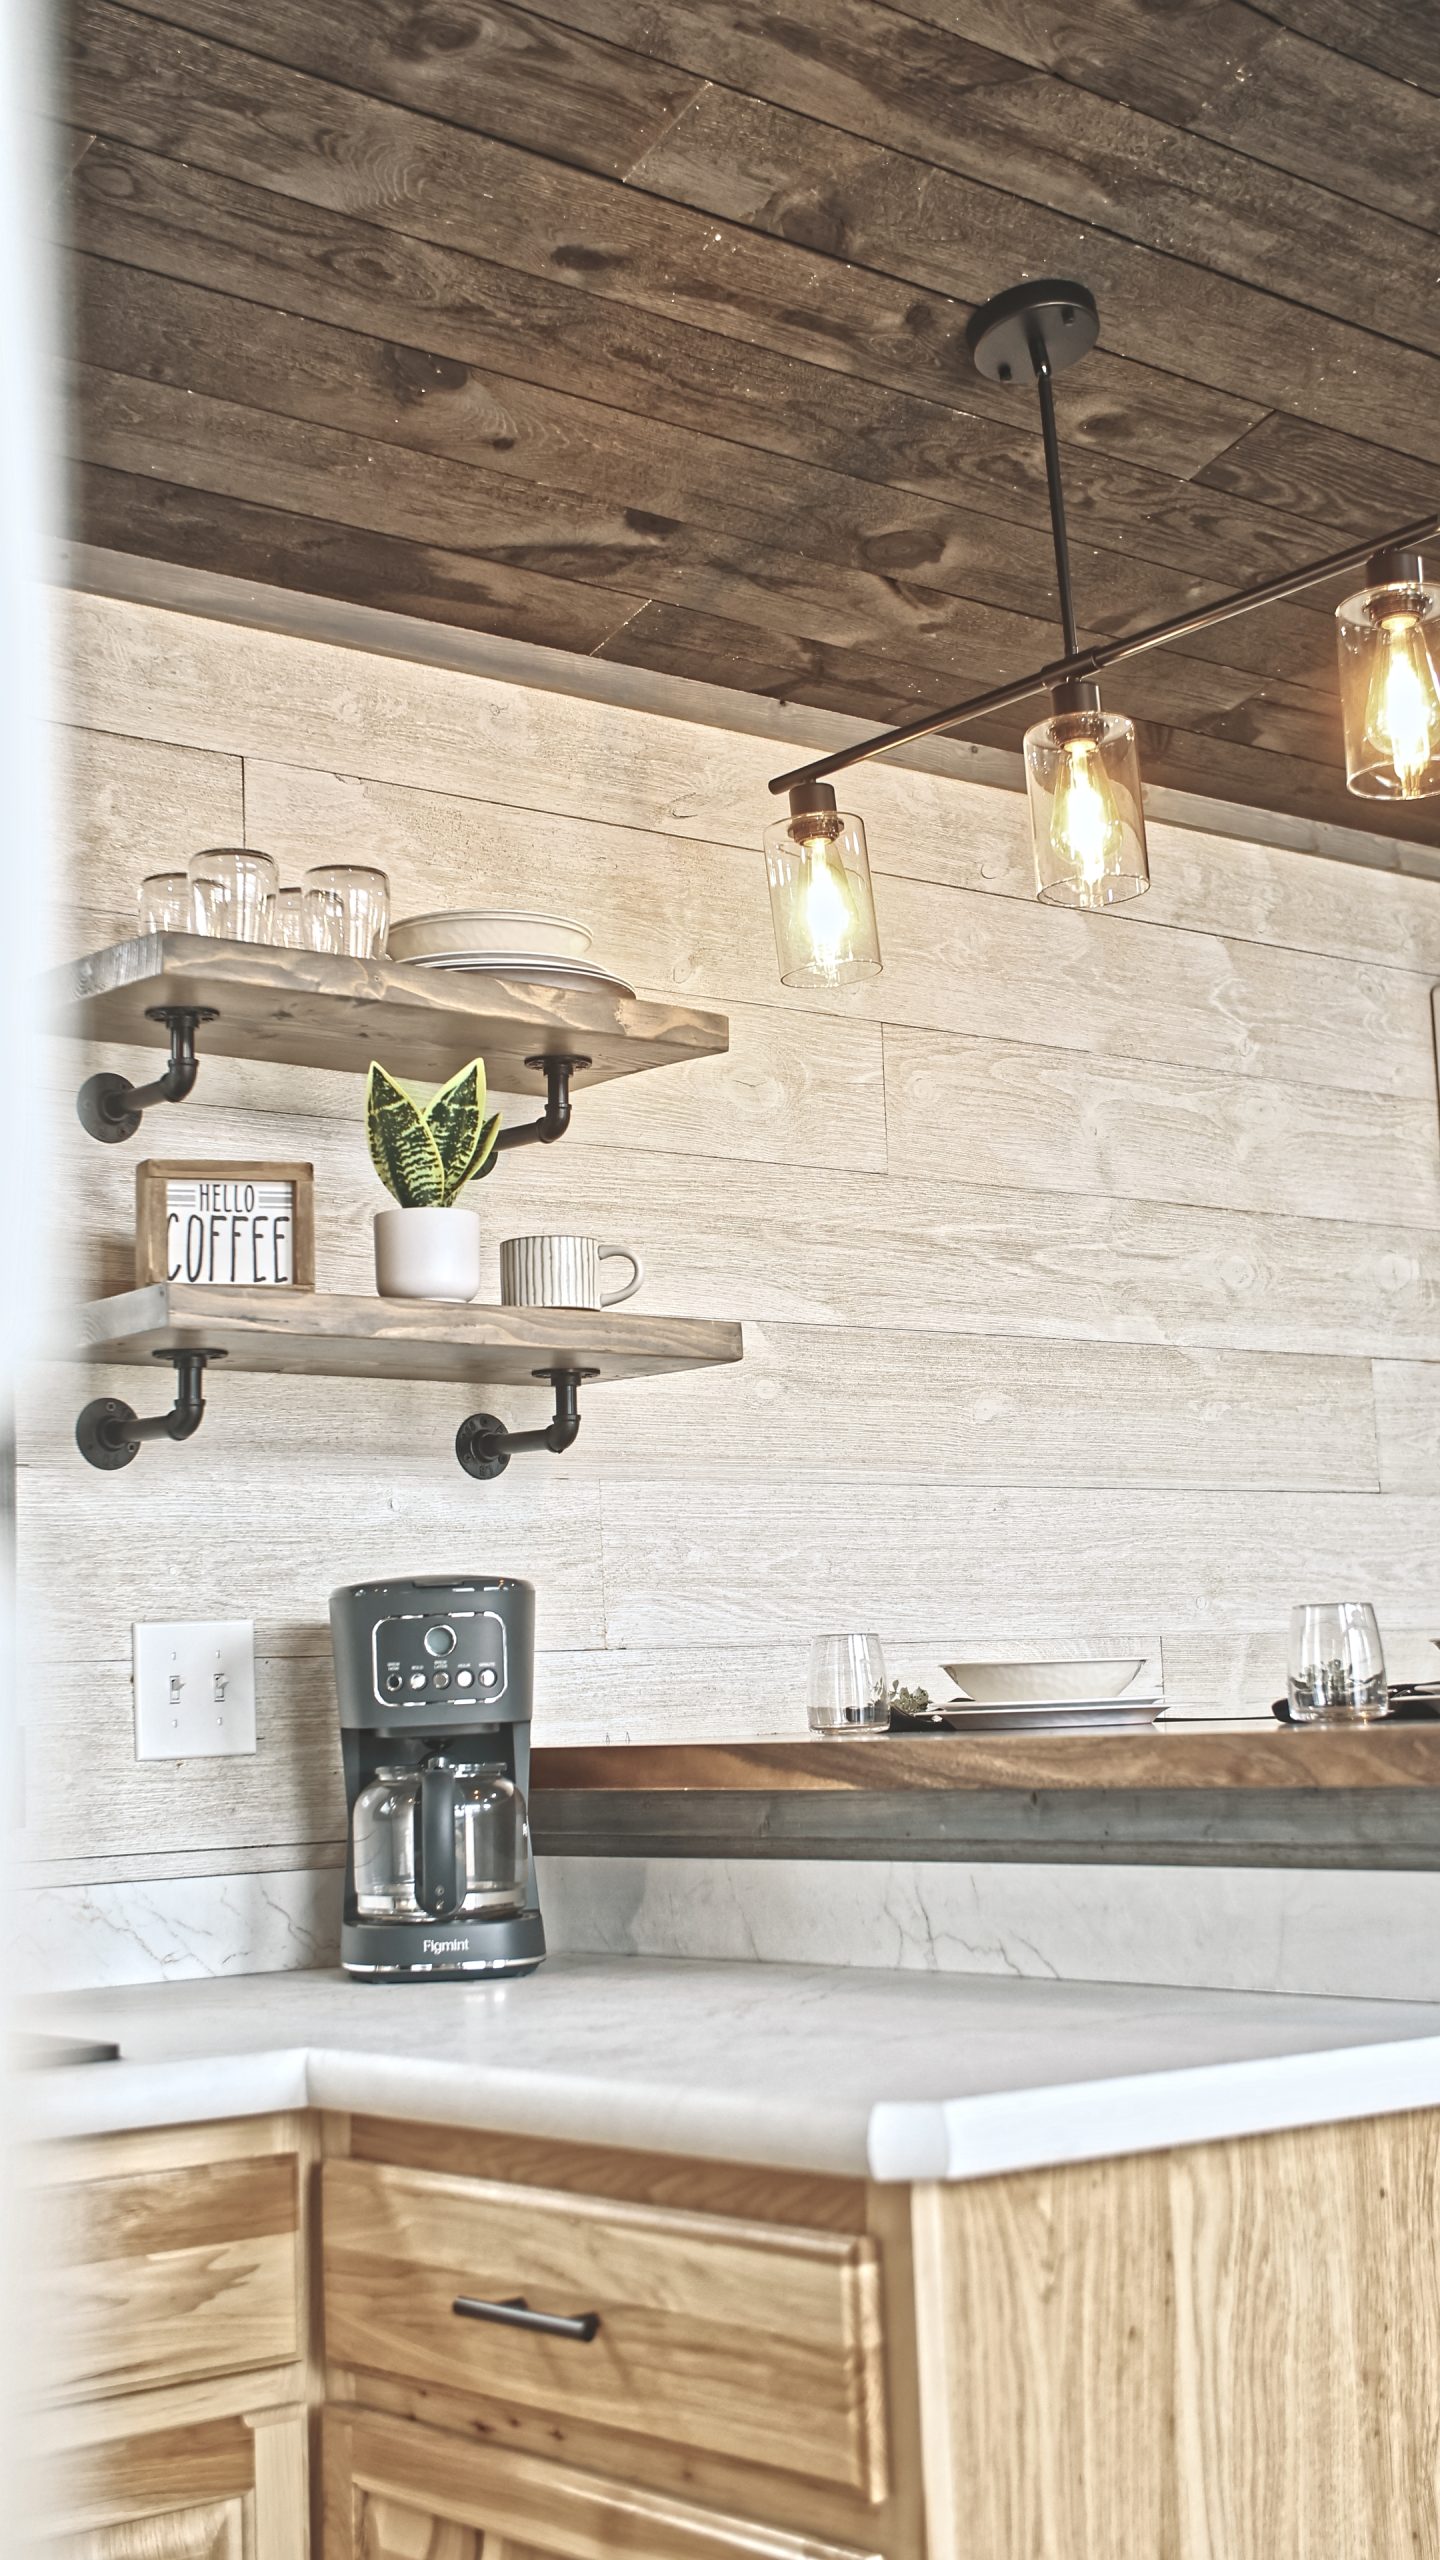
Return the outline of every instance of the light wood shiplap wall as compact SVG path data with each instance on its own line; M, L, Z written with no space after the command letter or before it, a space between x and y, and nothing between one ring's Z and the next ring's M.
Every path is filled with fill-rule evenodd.
M593 1392L573 1454L520 1462L494 1487L465 1479L451 1453L463 1390L216 1376L200 1436L106 1477L80 1463L69 1431L96 1376L57 1369L31 1412L22 1450L21 1535L49 1668L31 1735L31 1830L52 1875L168 1873L323 1856L341 1827L325 1604L331 1585L380 1570L506 1568L538 1585L543 1736L761 1735L802 1729L808 1639L829 1626L878 1627L897 1668L937 1686L940 1660L975 1651L1145 1653L1178 1717L1261 1713L1281 1676L1290 1603L1346 1591L1378 1601L1397 1674L1418 1673L1440 1628L1440 1138L1431 993L1440 977L1440 885L1157 826L1150 897L1103 919L1034 904L1023 802L955 779L876 767L852 786L871 833L885 974L828 999L779 986L758 844L775 746L752 736L117 601L71 601L71 949L127 931L139 874L217 840L265 846L291 877L316 858L381 862L398 909L511 901L587 919L599 957L650 993L726 1009L730 1056L582 1094L564 1145L514 1156L476 1196L488 1236L570 1225L640 1251L650 1309L744 1320L742 1368ZM141 1152L310 1158L317 1172L319 1286L369 1288L374 1207L356 1080L207 1062L195 1099L132 1147L98 1149L73 1122L82 1052L57 1041L48 1064L64 1214L85 1286L129 1285L134 1162ZM134 1618L254 1616L261 1748L254 1760L135 1764L128 1665ZM159 1405L167 1385L129 1370L112 1389ZM540 1398L495 1394L508 1419L539 1419Z

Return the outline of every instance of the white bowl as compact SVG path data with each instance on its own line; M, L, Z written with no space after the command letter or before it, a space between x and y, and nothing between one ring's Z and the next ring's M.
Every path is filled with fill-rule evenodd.
M1043 1704L1118 1698L1130 1685L1143 1666L1143 1657L1129 1660L1024 1662L960 1662L943 1664L945 1674L967 1697L984 1704Z
M391 925L388 938L389 957L402 962L440 954L515 951L579 959L589 950L592 936L583 925L551 915L523 910L454 910L407 917Z

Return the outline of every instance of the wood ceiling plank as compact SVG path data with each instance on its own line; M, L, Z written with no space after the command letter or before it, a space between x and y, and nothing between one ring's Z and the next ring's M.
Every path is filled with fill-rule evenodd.
M1277 412L1243 437L1198 475L1201 483L1283 511L1303 511L1332 525L1336 533L1363 536L1376 524L1395 524L1436 508L1440 476L1433 467L1369 442L1343 436Z
M1440 94L1440 18L1430 0L1265 0L1266 13L1298 34L1401 80Z
M1379 438L1426 459L1440 459L1440 361L1182 260L1164 257L987 187L835 131L807 117L713 87L702 92L633 171L628 182L774 238L799 242L833 261L849 261L970 302L1023 274L1078 271L1099 297L1106 343L1116 353L1159 363L1187 380L1291 410L1349 433Z
M648 66L657 57L782 108L803 105L806 117L992 186L1136 243L1226 274L1345 320L1363 310L1367 328L1440 351L1440 309L1433 297L1435 246L1432 234L1194 134L973 45L963 37L898 16L878 0L793 0L779 13L764 0L735 0L722 11L698 0L561 0L532 0L540 19L632 46Z
M108 141L97 145L72 196L70 230L78 248L308 318L384 335L479 368L501 404L547 433L545 392L604 403L607 410L804 461L1013 521L1048 526L1043 447L1028 404L1015 401L1011 427L831 373L817 401L813 371L792 358L751 352L740 372L725 340L366 224ZM1323 542L1312 523L1126 459L1120 449L1128 420L1112 406L1086 407L1084 370L1066 379L1060 414L1071 530L1188 573L1198 569L1239 585L1303 562Z
M105 548L413 616L546 646L589 653L641 608L644 598L517 570L491 560L192 488L140 473L79 464L69 472L74 528L79 538Z
M1063 0L890 0L900 13L953 32L1179 126L1209 135L1260 161L1412 222L1440 225L1440 161L1435 148L1434 97L1403 74L1392 79L1276 23L1287 10L1242 6L1242 0L1187 0L1180 15L1144 0L1094 0L1082 10ZM1330 0L1336 14L1349 21L1353 0ZM1367 12L1388 13L1389 0L1368 0ZM1427 56L1434 59L1433 11Z
M967 407L1009 425L1014 409L1002 390L975 377L962 343L967 307L906 282L834 261L593 177L170 27L159 42L153 22L106 0L79 0L72 32L72 110L103 134L179 160L193 161L400 232L464 248L529 275L574 282L607 301L634 304L726 338L798 356L823 372L849 372L945 403L959 379ZM1138 420L1153 393L1184 422L1185 435L1217 451L1258 420L1267 404L1244 394L1150 379L1149 369L1098 355L1087 369L1090 396L1129 406Z
M742 473L729 443L592 403L522 389L425 350L263 309L138 270L83 256L70 262L71 305L79 352L93 366L248 405L253 396L267 411L449 458L533 486L573 492L733 533L761 550L774 540L851 569L902 578L1010 610L1021 596L1031 616L1059 621L1049 525L1029 526L831 473L786 457L751 454ZM1077 540L1075 582L1086 624L1098 632L1131 627L1223 593L1222 574L1196 558L1187 576Z

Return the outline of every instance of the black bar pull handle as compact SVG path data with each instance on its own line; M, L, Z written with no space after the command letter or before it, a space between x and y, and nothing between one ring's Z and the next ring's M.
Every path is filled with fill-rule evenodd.
M460 1910L462 1895L457 1869L456 1811L456 1782L452 1771L442 1764L427 1763L421 1773L416 1839L416 1896L428 1916L450 1919Z
M601 2327L600 2315L594 2311L571 2316L534 2311L522 2296L496 2301L460 2296L452 2303L452 2311L459 2316L584 2343L592 2342Z

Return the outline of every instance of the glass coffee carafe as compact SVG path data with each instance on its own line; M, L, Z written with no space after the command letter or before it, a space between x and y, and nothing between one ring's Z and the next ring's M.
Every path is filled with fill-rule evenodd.
M453 1759L437 1754L422 1766L382 1765L356 1799L353 1816L353 1859L357 1917L363 1920L422 1922L430 1918L498 1917L522 1909L529 1875L529 1827L523 1794L500 1762Z

